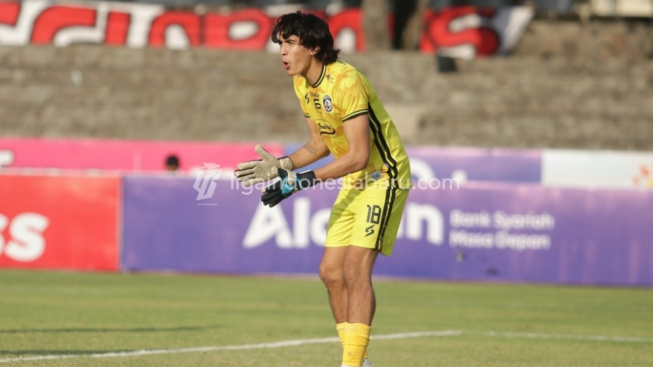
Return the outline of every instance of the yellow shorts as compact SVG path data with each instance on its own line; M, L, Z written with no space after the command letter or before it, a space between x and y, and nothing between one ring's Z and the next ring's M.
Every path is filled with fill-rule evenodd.
M346 189L341 190L336 200L330 215L325 245L327 247L342 247L350 245L378 250L386 256L391 256L409 191L393 188L369 188L364 190Z

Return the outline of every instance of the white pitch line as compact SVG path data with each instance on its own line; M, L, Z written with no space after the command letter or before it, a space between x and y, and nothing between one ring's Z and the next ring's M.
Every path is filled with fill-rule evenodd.
M511 332L478 331L477 331L469 331L465 333L475 333L487 336L496 337L518 338L527 339L527 338L534 339L554 339L569 340L590 341L613 342L647 343L653 343L653 337L638 337L616 336L590 335L560 334L533 333Z
M82 357L95 358L105 358L128 357L153 355L162 354L172 354L202 352L209 352L235 350L262 349L269 348L277 348L310 344L333 342L339 341L337 338L324 338L320 339L292 340L269 343L224 346L212 346L184 348L158 349L151 349L117 352L96 353L88 354L73 354L51 355L42 355L4 359L0 359L0 363L22 362L33 361L78 358Z
M340 341L335 337L324 338L291 340L267 343L224 346L214 346L183 348L161 349L137 350L133 351L81 354L41 355L34 356L0 359L0 363L22 362L33 361L66 359L86 357L89 358L109 358L141 356L163 354L175 354L182 353L223 351L256 349L277 348L314 344L335 343ZM389 334L373 336L371 339L393 339L416 338L434 336L447 336L460 334L460 332L454 331L433 331L429 332L420 332Z
M34 356L0 359L0 364L5 363L82 358L109 358L143 356L150 355L224 351L279 348L315 344L334 343L340 340L335 337L324 338L289 340L276 342L225 346L212 346L185 348L155 349L137 350L131 351L82 354L38 355ZM371 340L383 340L434 337L457 336L465 334L474 334L492 337L501 337L531 339L569 339L583 341L653 343L653 337L635 337L590 335L556 334L523 333L513 332L478 331L446 330L442 331L430 331L399 333L376 335L371 336Z

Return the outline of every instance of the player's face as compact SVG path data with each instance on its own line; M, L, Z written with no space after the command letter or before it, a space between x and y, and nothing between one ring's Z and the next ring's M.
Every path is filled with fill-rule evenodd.
M294 35L287 38L279 37L280 53L283 66L288 75L295 75L299 74L306 76L311 65L312 59L314 53L309 49L300 44L300 38Z

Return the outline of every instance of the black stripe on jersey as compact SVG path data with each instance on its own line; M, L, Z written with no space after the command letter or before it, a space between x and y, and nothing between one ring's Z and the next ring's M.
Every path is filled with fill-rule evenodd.
M318 87L321 83L325 77L326 73L326 64L323 64L323 65L320 76L319 77L317 81L313 84L310 85L313 87Z
M389 186L386 190L386 196L384 201L384 205L382 217L380 222L379 231L375 246L375 250L381 251L383 247L383 240L385 235L385 231L392 212L393 207L396 196L396 190Z
M381 124L370 105L368 103L369 119L370 127L374 136L374 140L383 162L387 164L389 168L389 174L391 181L391 187L397 184L393 181L398 178L398 169L396 160L392 157L391 152L384 135L383 136Z
M342 118L343 123L344 122L351 119L355 118L355 117L363 115L368 114L368 110L361 110L352 113Z
M394 189L395 184L394 180L398 177L397 161L392 157L391 151L383 133L381 123L375 114L372 106L368 104L369 120L370 128L374 137L375 144L383 161L389 167L390 185L386 190L386 195L380 227L375 248L380 251L383 245L383 240L388 221L389 221L396 196L396 189Z

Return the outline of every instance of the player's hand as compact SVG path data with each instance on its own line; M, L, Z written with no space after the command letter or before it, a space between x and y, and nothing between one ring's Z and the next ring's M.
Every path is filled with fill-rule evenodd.
M278 169L278 176L280 180L266 187L261 198L262 204L273 207L286 198L290 196L295 192L314 185L316 181L315 175L313 171L307 171L297 174L291 171L283 169Z
M243 186L247 187L254 184L268 181L277 177L279 168L288 170L292 170L293 166L292 161L287 157L283 157L278 159L265 150L261 145L256 145L255 150L262 159L240 163L234 173L238 181L243 183Z

